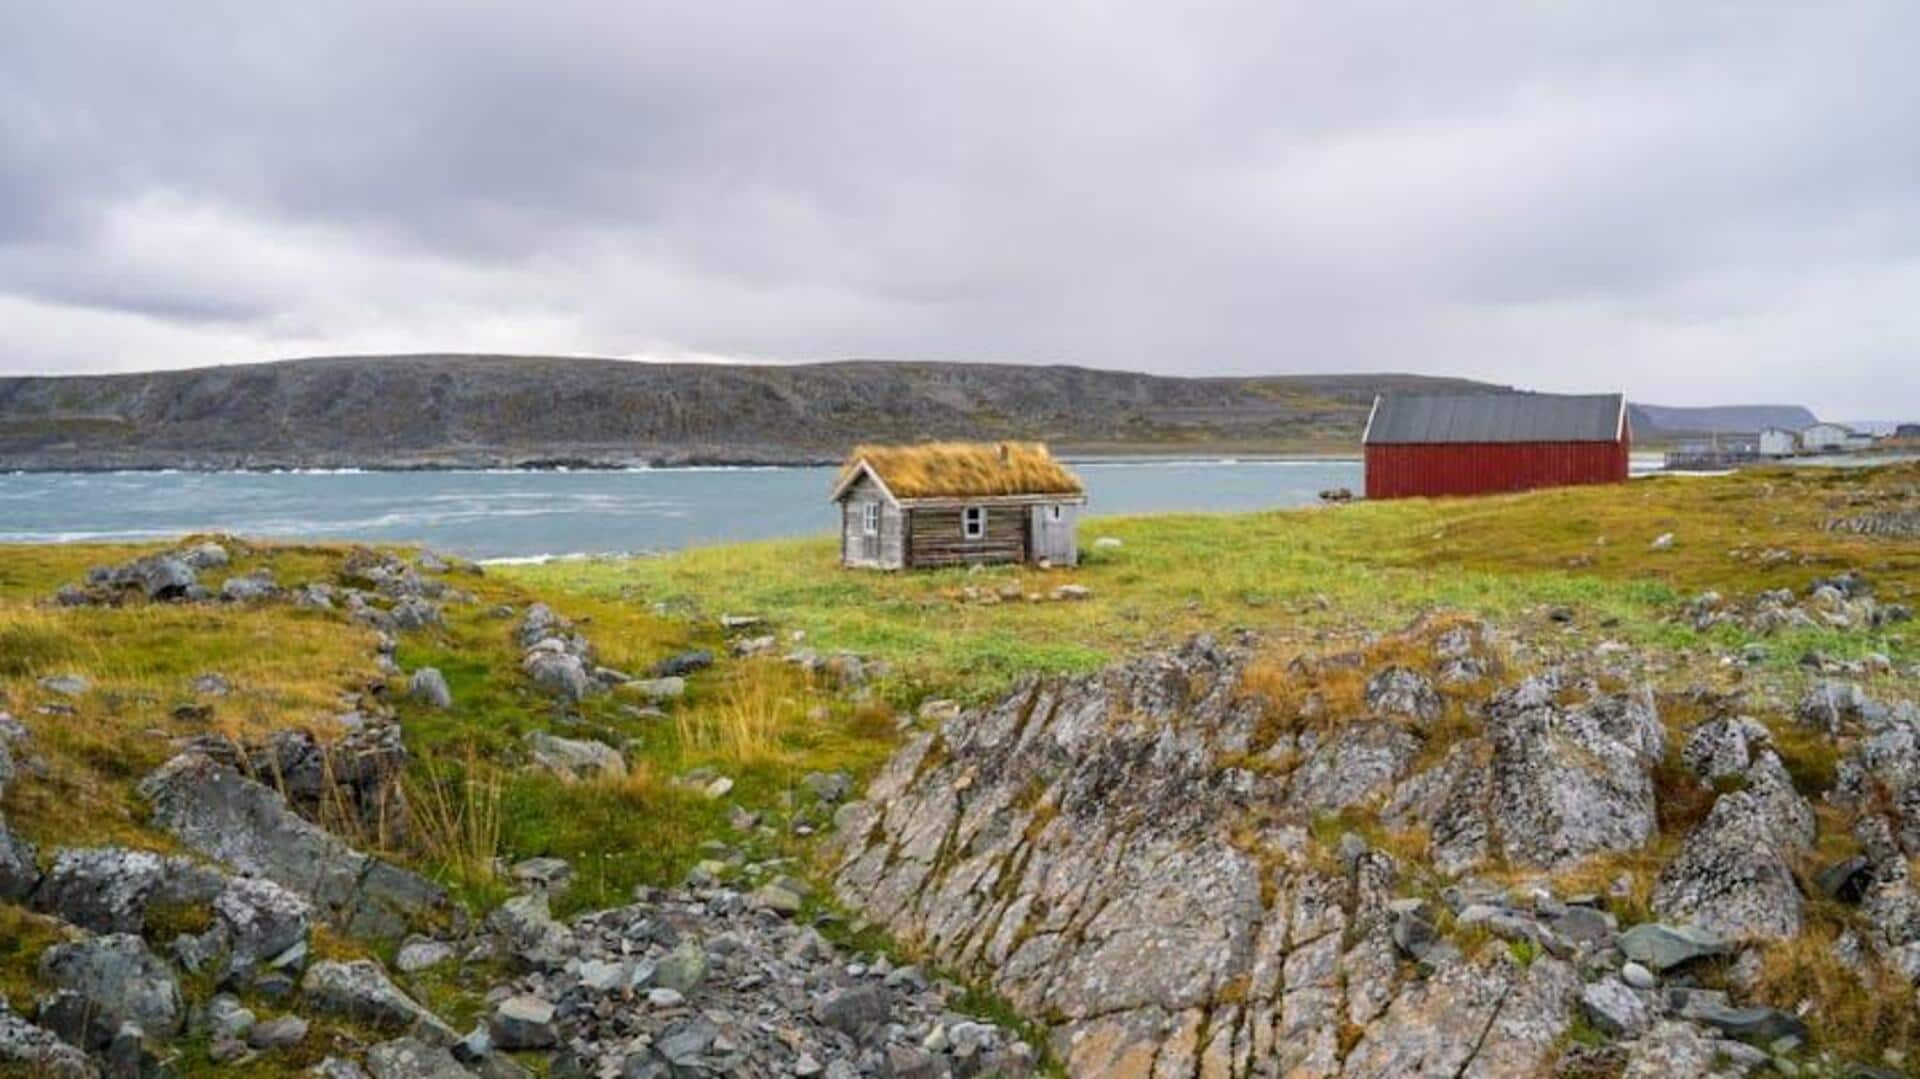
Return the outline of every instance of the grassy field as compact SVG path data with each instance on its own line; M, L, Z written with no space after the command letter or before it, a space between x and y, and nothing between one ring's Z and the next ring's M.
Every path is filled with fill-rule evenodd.
M890 574L841 570L832 537L698 549L666 557L514 567L508 575L528 588L634 607L700 613L751 612L805 633L811 647L853 651L889 660L896 672L886 690L901 705L930 694L980 700L1025 672L1086 671L1135 648L1238 627L1298 634L1338 628L1389 629L1436 607L1509 619L1545 606L1573 606L1621 639L1679 649L1741 643L1731 630L1699 635L1673 619L1679 602L1708 588L1732 595L1803 586L1817 577L1853 567L1870 575L1884 600L1910 600L1920 584L1920 544L1824 532L1823 522L1868 498L1894 497L1920 480L1920 469L1908 465L1867 475L1807 470L1756 471L1723 478L1665 477L1612 486L1479 499L1418 500L1236 515L1193 514L1091 519L1082 528L1083 565L1070 571L1001 568ZM1873 650L1907 657L1913 644L1903 635L1803 632L1774 639L1774 663L1785 665L1809 647L1844 656ZM1090 588L1091 598L1069 602L1026 602L1068 582ZM1014 602L969 602L969 590L1021 596ZM1757 556L1768 548L1788 548L1794 558L1769 564ZM1668 550L1649 549L1666 532L1676 537ZM1093 545L1102 536L1122 541L1118 549Z
M1473 500L1411 501L1265 513L1092 519L1082 529L1083 566L1058 572L1019 568L898 574L841 570L832 538L711 547L664 557L519 566L448 578L474 598L446 608L446 627L403 636L396 657L403 670L437 666L451 685L455 707L440 713L405 699L403 681L378 674L374 635L337 612L299 611L287 603L58 609L48 597L95 565L122 562L153 548L92 545L0 548L0 706L27 724L45 772L10 786L3 809L10 826L42 849L101 843L170 850L168 837L148 827L133 786L189 736L218 732L245 739L287 727L337 737L336 715L374 684L395 704L413 760L408 789L422 825L383 853L437 877L478 910L505 894L496 865L542 854L569 859L579 876L560 913L623 902L635 885L676 883L719 842L761 859L812 854L789 824L814 810L792 793L807 771L872 772L898 743L901 718L932 696L984 701L1023 674L1086 671L1132 651L1197 633L1255 629L1286 650L1393 628L1438 609L1533 628L1552 648L1581 652L1610 637L1661 656L1670 683L1734 678L1718 658L1748 642L1736 628L1697 632L1676 616L1685 599L1708 588L1737 597L1855 568L1868 576L1881 600L1913 603L1920 592L1920 543L1824 532L1826 519L1911 495L1920 466L1863 472L1769 471ZM724 657L661 716L640 715L617 693L564 707L526 681L512 636L518 613L537 598L549 602L594 642L602 664L638 673L682 648L707 647ZM890 668L867 692L845 693L774 657L729 660L720 614L759 614L784 649L849 650ZM1771 636L1764 676L1789 693L1804 677L1795 662L1808 649L1844 658L1877 651L1904 665L1918 658L1911 624L1882 631L1800 631ZM626 777L573 783L525 766L524 737L537 730L623 747ZM347 547L318 545L251 548L204 583L266 567L285 585L339 580ZM24 1004L22 972L58 931L0 903L0 992ZM443 984L426 975L408 986L451 1014L466 1014L480 985ZM711 800L681 777L711 771L736 781L728 800ZM73 700L46 691L40 678L82 674L93 688ZM189 684L202 673L221 673L235 689L217 700L195 696ZM740 832L727 821L731 805L762 813L773 828ZM1064 584L1085 586L1087 599L1048 599ZM1825 977L1795 966L1781 979Z

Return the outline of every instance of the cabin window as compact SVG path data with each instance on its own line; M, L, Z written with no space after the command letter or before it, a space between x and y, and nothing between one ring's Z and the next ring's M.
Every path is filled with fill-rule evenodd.
M986 533L986 508L977 506L963 508L962 524L963 528L963 537L967 539L979 539L984 537Z
M862 532L867 535L878 535L880 528L880 505L876 502L869 502L862 505Z
M1062 507L1056 503L1048 507L1048 514L1050 519L1054 521L1061 521L1062 513Z

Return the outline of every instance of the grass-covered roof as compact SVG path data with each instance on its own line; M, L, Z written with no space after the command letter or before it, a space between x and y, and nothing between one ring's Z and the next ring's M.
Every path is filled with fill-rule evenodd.
M935 442L907 445L862 445L852 451L834 487L837 497L865 464L897 499L1084 494L1082 482L1051 455L1044 443L1004 441L988 443Z

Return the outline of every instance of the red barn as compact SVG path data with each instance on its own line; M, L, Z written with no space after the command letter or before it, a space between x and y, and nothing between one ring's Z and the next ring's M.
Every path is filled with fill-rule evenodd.
M1508 492L1544 487L1626 481L1629 473L1630 426L1622 394L1569 396L1514 392L1451 396L1387 395L1376 397L1364 436L1366 498L1373 499Z

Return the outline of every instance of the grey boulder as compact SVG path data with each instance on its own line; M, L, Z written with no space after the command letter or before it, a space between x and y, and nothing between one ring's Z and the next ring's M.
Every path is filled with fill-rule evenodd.
M415 671L409 680L408 690L409 696L435 709L444 710L452 708L453 698L446 679L437 668L424 667Z
M1719 936L1693 926L1644 923L1631 927L1619 937L1618 946L1627 957L1655 972L1664 972L1695 960L1723 955L1729 951L1729 945Z
M309 1007L318 1012L340 1016L381 1028L402 1030L440 1045L451 1044L457 1037L447 1025L391 982L377 964L370 960L357 960L349 962L327 961L317 963L309 969L302 983L302 990Z
M165 1042L181 1030L185 1013L179 982L169 966L151 952L138 935L117 933L55 945L41 955L40 976L44 983L70 992L85 1006L87 1039L92 1046L105 1046L125 1023L135 1024L146 1037Z
M91 1079L99 1075L99 1069L82 1051L61 1040L53 1033L29 1022L9 1010L4 999L0 999L0 1071L10 1071L17 1066L21 1073L56 1079Z
M375 1079L471 1079L471 1075L446 1049L409 1036L376 1045L367 1052L365 1061L367 1072Z
M549 1048L555 1045L558 1039L554 1005L536 996L522 994L507 998L497 1004L491 1017L489 1028L494 1042L499 1048L511 1051Z

